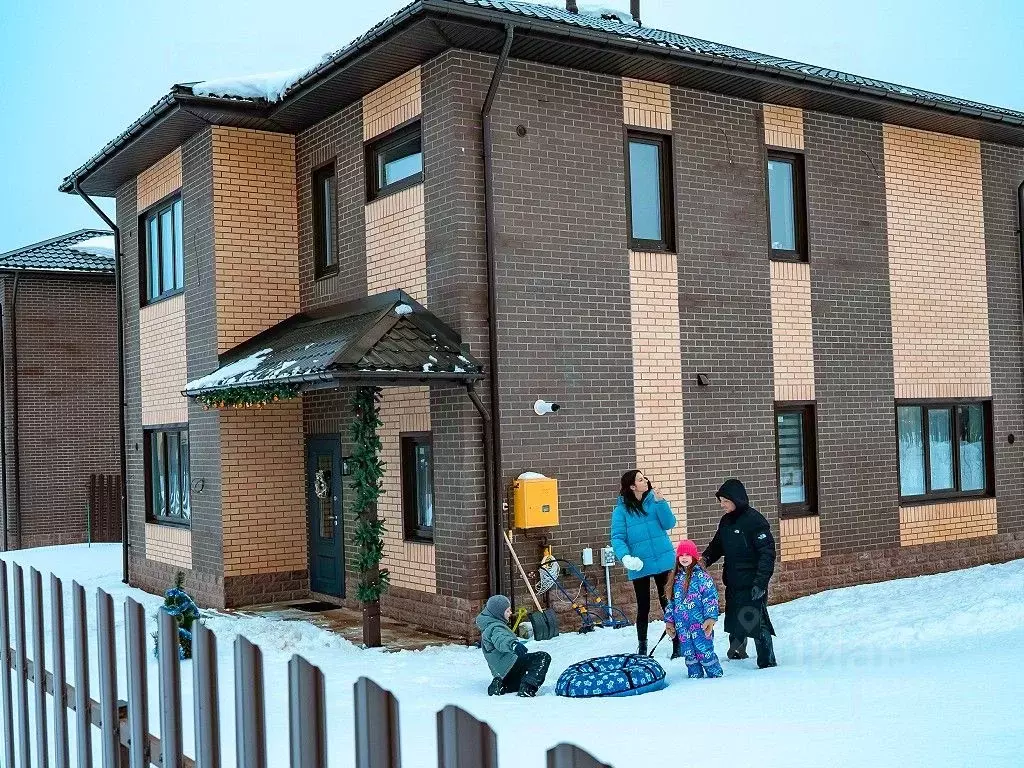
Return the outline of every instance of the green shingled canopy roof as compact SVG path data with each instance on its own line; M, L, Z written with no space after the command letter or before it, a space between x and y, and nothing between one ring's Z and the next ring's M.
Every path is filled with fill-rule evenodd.
M114 259L111 242L109 251L99 245L94 249L81 250L72 246L85 244L103 238L112 238L112 233L104 230L83 229L0 254L0 271L40 271L114 274Z

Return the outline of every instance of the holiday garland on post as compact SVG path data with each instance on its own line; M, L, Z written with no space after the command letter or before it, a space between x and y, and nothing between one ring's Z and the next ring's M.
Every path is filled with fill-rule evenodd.
M194 622L200 618L199 610L195 603L183 588L184 578L184 572L177 572L174 587L166 592L164 605L160 606L159 610L168 613L174 617L178 635L178 650L179 660L192 659L192 629ZM153 633L155 655L159 656L159 631Z
M385 467L380 458L381 444L378 432L381 422L379 415L380 389L375 387L359 387L355 393L352 403L355 418L351 430L354 447L350 464L353 477L352 487L355 492L354 510L356 518L354 541L357 548L353 563L360 576L357 597L363 604L363 628L364 646L380 647L380 598L387 590L389 583L389 571L379 568L383 554L385 525L377 516L377 501L381 494L381 481Z
M196 400L202 404L205 409L230 407L235 408L255 407L260 408L267 404L283 400L293 399L299 395L299 386L294 384L264 384L260 385L231 387L196 396Z

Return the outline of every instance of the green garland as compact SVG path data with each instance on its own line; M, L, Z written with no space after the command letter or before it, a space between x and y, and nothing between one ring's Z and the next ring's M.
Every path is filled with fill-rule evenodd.
M294 384L264 384L249 386L238 386L196 396L196 400L203 405L204 409L219 408L238 408L253 407L260 408L270 403L285 400L293 399L299 395L299 386Z
M376 514L377 501L381 494L381 482L384 472L384 466L379 457L382 445L377 431L382 424L379 415L380 389L373 387L358 387L353 398L352 405L355 416L351 430L354 448L350 464L353 477L352 487L355 492L354 508L356 519L354 538L357 550L352 564L360 573L360 581L357 592L358 599L365 604L377 603L387 590L389 583L389 572L379 567L383 555L385 526Z

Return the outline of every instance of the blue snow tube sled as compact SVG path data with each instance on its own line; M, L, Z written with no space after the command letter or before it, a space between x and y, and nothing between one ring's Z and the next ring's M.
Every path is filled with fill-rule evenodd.
M636 695L663 689L667 684L665 671L657 661L645 655L621 654L595 658L573 664L561 674L556 684L556 695L574 698L613 697Z

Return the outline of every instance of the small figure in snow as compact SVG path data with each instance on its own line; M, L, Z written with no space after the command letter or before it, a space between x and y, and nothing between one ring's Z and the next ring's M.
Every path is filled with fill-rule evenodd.
M545 652L528 653L526 647L509 628L508 622L512 612L509 598L503 595L496 595L489 598L482 612L477 616L475 623L481 634L481 647L490 671L494 677L488 689L488 695L500 695L517 690L519 696L528 697L536 696L539 688L543 683L552 658Z
M663 611L667 602L664 594L674 562L673 546L667 532L675 526L676 522L669 503L658 495L649 479L640 470L632 470L622 475L619 499L613 511L611 521L611 540L616 556L627 570L636 595L638 654L647 655L647 637L650 607L650 583L652 576Z
M757 666L762 669L777 666L772 639L774 632L767 610L767 592L774 569L776 552L774 539L768 521L750 505L746 490L739 479L728 479L715 494L724 513L715 535L700 559L706 568L724 556L723 576L726 606L725 627L730 639L728 659L746 659L747 639L753 636L757 652Z
M699 552L696 544L690 540L684 540L676 547L677 562L671 587L671 595L665 611L666 632L674 641L673 659L681 655L685 659L689 678L716 678L723 676L723 670L714 649L713 638L714 627L719 615L717 588L710 576L699 564Z

